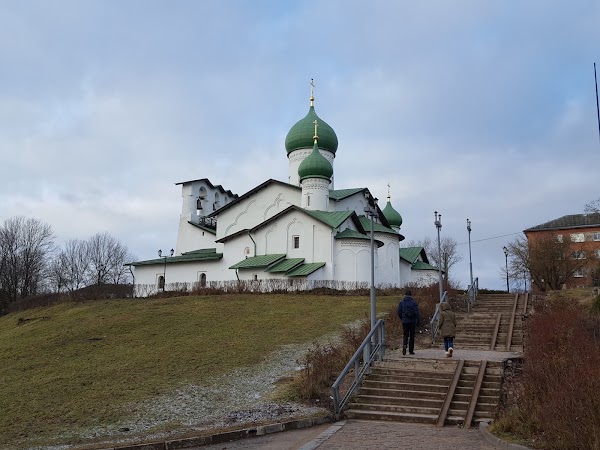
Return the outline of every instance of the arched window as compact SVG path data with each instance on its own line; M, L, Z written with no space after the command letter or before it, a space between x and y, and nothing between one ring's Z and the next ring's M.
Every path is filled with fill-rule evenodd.
M206 273L201 273L200 278L200 286L202 287L206 287Z
M165 286L165 279L163 275L160 275L158 279L158 289L162 289L164 292Z

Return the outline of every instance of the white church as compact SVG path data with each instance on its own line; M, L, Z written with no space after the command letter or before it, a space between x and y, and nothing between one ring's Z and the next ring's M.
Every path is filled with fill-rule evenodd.
M182 189L182 205L176 247L155 259L130 263L133 270L136 295L147 295L163 290L211 286L239 280L251 280L267 286L277 280L280 285L360 286L371 282L371 248L374 250L374 271L375 285L383 287L401 287L409 284L428 285L438 281L438 269L430 265L422 248L400 248L402 217L391 205L389 191L385 208L381 210L368 188L334 189L334 163L338 146L338 139L333 129L316 115L312 88L308 114L291 128L285 140L289 169L287 182L268 179L242 195L237 195L205 178L177 183ZM371 226L375 240L371 246Z

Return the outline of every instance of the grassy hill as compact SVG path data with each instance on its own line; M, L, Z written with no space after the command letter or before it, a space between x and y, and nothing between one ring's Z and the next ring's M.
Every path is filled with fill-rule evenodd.
M115 423L128 415L130 405L173 391L181 386L204 383L211 377L260 363L268 353L288 344L310 342L324 335L343 330L343 325L369 315L369 297L290 295L220 295L211 297L183 297L159 299L135 299L71 303L10 314L0 318L0 449L75 442L78 430ZM396 297L378 297L378 312L386 313L398 303Z

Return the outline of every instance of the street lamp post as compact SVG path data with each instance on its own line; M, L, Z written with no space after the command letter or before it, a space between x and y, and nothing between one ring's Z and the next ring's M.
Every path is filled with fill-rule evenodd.
M510 293L509 287L509 283L508 264L508 256L509 252L506 246L504 246L503 249L505 256L505 261L506 277L507 293Z
M370 304L371 326L371 330L375 329L376 317L376 308L375 285L375 277L374 240L374 219L378 218L378 214L377 207L378 199L374 198L370 201L371 197L369 193L365 191L365 197L368 203L364 210L366 214L370 219L370 236L371 256L370 279Z
M165 290L166 284L166 264L167 258L170 256L165 255L166 256L162 256L162 251L160 248L158 251L158 255L159 257L164 259L163 281L162 289L164 293ZM170 249L170 255L172 257L174 253L174 249Z
M471 245L471 222L467 217L467 226L468 236L469 252L469 256L470 276L470 285L472 289L473 283L473 271L472 266Z
M441 215L435 210L435 219L434 224L437 229L438 253L438 257L439 265L438 263L439 280L439 284L440 302L441 302L443 295L442 271L441 266L442 262L441 247L440 235L440 231L442 227L441 219Z

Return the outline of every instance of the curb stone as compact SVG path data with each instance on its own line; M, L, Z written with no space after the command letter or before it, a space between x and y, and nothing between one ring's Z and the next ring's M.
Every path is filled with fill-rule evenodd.
M490 422L484 421L479 423L479 429L481 433L484 437L487 442L492 445L497 449L502 450L533 450L530 448L522 445L506 442L495 436L488 431L489 423Z
M320 416L322 417L307 418L258 426L244 429L225 432L212 435L191 437L187 438L138 444L107 448L104 450L176 450L206 445L222 443L252 437L265 435L279 432L305 428L317 425L328 423L333 421L332 417L328 416Z

